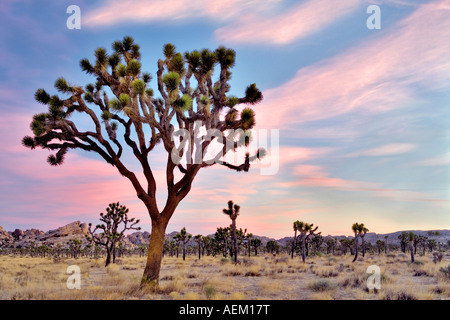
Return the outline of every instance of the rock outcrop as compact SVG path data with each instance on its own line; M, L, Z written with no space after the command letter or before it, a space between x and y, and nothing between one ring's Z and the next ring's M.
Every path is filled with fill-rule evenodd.
M126 236L125 238L132 244L137 246L148 245L150 241L150 233L146 231L144 232L135 232Z
M88 233L88 225L79 221L75 221L62 227L45 232L37 229L29 229L24 231L19 229L17 229L11 232L0 231L1 246L16 247L26 247L35 246L37 247L43 245L52 247L60 245L64 247L70 239L77 239L87 243L85 237Z
M1 226L0 227L0 247L7 246L11 246L14 242L14 238L11 234L6 231L5 232Z

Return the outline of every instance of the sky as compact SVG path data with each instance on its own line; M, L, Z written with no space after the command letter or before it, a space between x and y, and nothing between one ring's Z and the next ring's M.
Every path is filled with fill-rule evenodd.
M142 230L151 231L150 218L129 182L97 155L76 150L69 152L63 166L51 167L45 162L50 151L25 149L20 140L31 133L29 126L33 115L46 110L34 100L34 93L40 87L55 95L54 81L63 75L70 83L83 86L96 80L80 71L79 62L83 57L93 60L95 48L104 47L110 52L112 42L130 34L141 47L143 70L155 75L163 45L170 42L181 52L224 45L236 50L236 64L232 70L231 93L242 97L248 84L255 83L264 95L263 101L253 107L256 113L255 142L263 141L263 133L267 132L268 156L245 173L217 166L200 171L188 196L181 202L169 224L166 232L179 231L183 226L192 234L213 234L217 227L229 226L231 220L221 212L229 199L242 206L237 225L255 234L278 238L292 235L292 221L299 220L314 223L324 235L350 235L352 223L361 222L372 232L384 233L406 230L450 229L450 111L450 0L354 0L338 1L316 0L239 0L65 1L1 0L0 5L0 137L0 225L6 230L38 228L45 231L76 221L96 223L109 203L118 201L130 208L130 215L140 219ZM158 182L158 202L165 202L164 166L165 151L155 149L149 157ZM66 23L72 13L66 10L71 5L77 5L81 11L80 29L69 29ZM370 5L377 5L380 10L380 29L369 29L367 23L373 13L367 10ZM127 157L133 170L140 172L129 151ZM264 169L277 167L272 174L263 174ZM80 126L91 124L79 116Z

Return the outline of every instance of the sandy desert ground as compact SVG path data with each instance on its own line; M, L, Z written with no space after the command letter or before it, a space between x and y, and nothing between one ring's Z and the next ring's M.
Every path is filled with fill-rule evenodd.
M188 256L185 261L172 257L164 257L159 290L153 291L139 287L140 280L145 264L145 258L134 256L120 258L118 262L105 268L103 259L91 259L85 258L56 261L50 258L43 258L0 256L0 299L139 299L167 299L204 300L208 299L233 300L279 299L288 300L311 299L346 299L423 300L450 299L450 278L439 269L450 265L450 255L446 255L441 262L433 263L431 255L417 256L416 263L411 263L408 256L401 253L393 253L386 255L367 255L352 264L352 255L311 257L304 264L298 256L293 259L286 255L270 255L240 258L241 263L237 265L222 257L204 257L199 260L192 256ZM367 290L367 268L371 265L378 265L381 271L381 290ZM78 265L81 271L81 288L69 290L66 283L71 274L65 273L69 265Z

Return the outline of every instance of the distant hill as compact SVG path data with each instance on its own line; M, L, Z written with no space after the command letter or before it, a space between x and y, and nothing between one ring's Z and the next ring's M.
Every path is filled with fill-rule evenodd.
M37 229L31 229L23 231L19 229L12 231L5 231L0 225L0 247L4 246L13 247L25 247L30 246L33 242L35 246L45 245L49 246L58 245L66 246L68 239L78 239L86 242L85 237L88 232L87 224L76 221L59 228L45 232ZM399 244L398 236L403 232L408 232L412 231L414 234L426 236L430 239L436 240L436 242L447 243L450 239L450 230L444 229L440 230L404 230L385 234L367 233L365 237L367 242L375 243L378 240L385 240L385 236L389 236L387 240L389 244ZM138 246L143 245L148 245L149 241L149 232L145 231L143 232L139 231L127 235L125 239L125 244ZM263 236L254 235L253 237L261 240L264 247L268 241L274 240L278 242L281 246L285 246L292 240L292 236L284 237L280 239L276 239ZM178 232L174 231L166 234L166 239L171 240ZM332 236L338 239L351 239L351 236L335 236L329 235L324 237ZM188 244L196 244L193 238ZM214 233L209 235L213 237Z

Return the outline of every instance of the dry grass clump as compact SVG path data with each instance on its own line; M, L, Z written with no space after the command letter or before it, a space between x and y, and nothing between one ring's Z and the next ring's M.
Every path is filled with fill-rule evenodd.
M380 300L418 300L417 295L411 292L404 288L400 288L395 290L391 289L387 290L380 294Z
M336 289L337 288L336 284L326 279L321 279L311 282L308 286L310 290L317 292L323 292L332 291Z

